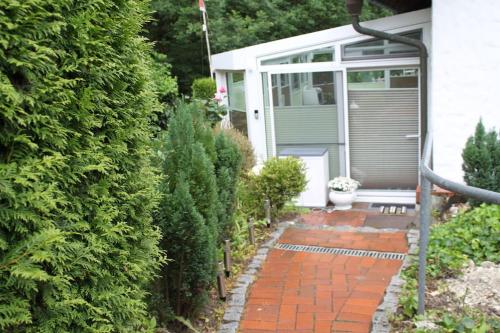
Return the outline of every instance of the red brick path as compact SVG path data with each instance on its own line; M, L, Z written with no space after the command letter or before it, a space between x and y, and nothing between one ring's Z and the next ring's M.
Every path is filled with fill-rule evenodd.
M251 287L242 319L240 323L240 333L282 333L369 332L373 313L382 300L387 286L402 264L400 260L389 260L326 254L287 251L274 249L270 252L255 283ZM403 233L375 233L341 232L317 230L287 229L278 242L285 243L315 245L335 247L346 247L373 250L389 251L385 244L389 244L392 251L405 251L407 244Z
M356 211L336 211L330 212L318 211L314 211L301 216L303 223L309 225L318 225L341 226L349 226L358 227L363 226L366 218L367 214L366 212Z
M356 232L347 232L320 230L305 230L297 228L288 228L284 233L279 240L280 243L329 247L335 247L353 249L369 250L387 252L407 253L406 232L372 232L368 233Z

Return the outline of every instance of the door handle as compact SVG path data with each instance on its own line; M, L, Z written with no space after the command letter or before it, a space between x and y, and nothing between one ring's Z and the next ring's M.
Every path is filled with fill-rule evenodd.
M410 138L418 138L421 136L418 134L409 134L405 135L405 138L409 139Z

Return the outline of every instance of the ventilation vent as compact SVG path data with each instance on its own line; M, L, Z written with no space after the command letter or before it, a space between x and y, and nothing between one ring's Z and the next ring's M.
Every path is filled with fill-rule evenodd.
M371 251L350 249L336 248L321 247L315 246L302 245L298 245L278 243L275 248L283 250L314 253L327 254L341 255L363 257L369 257L377 259L403 260L406 255L402 253L385 252Z

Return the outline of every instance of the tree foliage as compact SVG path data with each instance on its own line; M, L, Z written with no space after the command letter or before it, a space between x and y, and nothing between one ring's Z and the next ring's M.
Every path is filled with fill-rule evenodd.
M154 122L157 125L159 129L166 129L167 127L168 121L172 111L172 107L178 95L178 88L177 79L171 75L171 65L168 63L166 55L156 52L151 52L151 79L154 85L153 87L161 106L156 112Z
M481 120L476 127L475 134L468 139L462 154L463 160L464 179L468 185L490 190L500 192L500 139L497 132L493 130L486 132L485 128ZM473 204L477 205L480 203L474 200Z
M205 0L209 21L210 42L213 54L247 46L348 24L350 19L343 0L332 1L304 0L270 0L266 1L254 0L243 1L237 0ZM197 2L189 0L152 0L152 6L155 20L148 25L148 36L156 42L157 50L168 54L174 66L173 73L179 78L180 90L187 94L194 78L208 75L209 70L201 17ZM387 15L386 11L366 3L360 20L368 20Z
M151 212L157 201L156 180L149 162L150 120L152 113L158 106L149 81L149 47L139 35L148 13L148 2L139 0L105 1L99 0L1 0L0 5L0 332L138 332L152 329L154 325L145 309L145 288L158 266L160 252L158 247L159 233L151 224Z

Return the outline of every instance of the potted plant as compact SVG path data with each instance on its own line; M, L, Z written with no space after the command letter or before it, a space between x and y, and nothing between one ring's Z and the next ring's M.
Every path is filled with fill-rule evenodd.
M361 184L357 181L348 177L337 177L327 183L330 190L329 194L329 198L335 206L335 209L340 210L346 210L352 208L352 203L356 197L356 190Z

